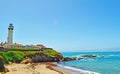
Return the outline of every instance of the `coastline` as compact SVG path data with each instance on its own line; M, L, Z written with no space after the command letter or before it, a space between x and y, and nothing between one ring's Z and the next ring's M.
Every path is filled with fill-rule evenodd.
M6 74L99 74L101 73L91 72L93 71L88 71L84 70L71 67L67 66L63 66L59 64L51 62L46 62L42 63L36 63L22 64L18 64L14 63L9 65L4 66L9 69L9 73L8 71Z
M56 67L55 65L55 68L61 71L67 72L69 74L100 74L100 73L89 71L76 68L68 66L64 66L59 64L58 63Z

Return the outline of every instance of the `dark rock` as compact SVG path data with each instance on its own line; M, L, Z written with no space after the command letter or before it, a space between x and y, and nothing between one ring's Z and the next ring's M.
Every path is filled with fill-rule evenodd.
M78 58L78 60L87 59L96 59L97 57L97 55L87 54L85 55L83 55Z
M83 57L79 57L78 60L85 59Z
M0 72L3 72L5 69L4 64L4 60L2 56L0 56Z
M32 57L32 62L36 63L41 62L58 62L62 59L62 55L60 56L50 56L40 53L42 54L39 54L35 56Z
M98 55L87 54L89 55L84 55L80 57L92 58L96 58L97 56Z
M72 61L77 59L77 57L71 57L73 58L68 57L64 57L63 60L64 61Z
M73 60L77 60L77 57L72 57Z

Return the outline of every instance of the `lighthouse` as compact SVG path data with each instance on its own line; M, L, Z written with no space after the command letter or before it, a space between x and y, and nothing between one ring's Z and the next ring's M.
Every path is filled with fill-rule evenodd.
M9 24L8 31L8 37L7 41L8 45L12 44L13 42L13 30L14 28L12 24Z

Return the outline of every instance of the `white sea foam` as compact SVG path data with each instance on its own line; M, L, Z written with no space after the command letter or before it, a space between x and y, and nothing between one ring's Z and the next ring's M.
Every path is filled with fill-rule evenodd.
M79 55L73 55L75 56L71 56L74 57L79 58L81 56Z
M67 66L63 66L63 65L58 64L56 65L62 68L68 69L74 71L79 72L83 74L100 74L100 73L89 71L76 68Z
M120 55L108 55L111 56L120 56Z

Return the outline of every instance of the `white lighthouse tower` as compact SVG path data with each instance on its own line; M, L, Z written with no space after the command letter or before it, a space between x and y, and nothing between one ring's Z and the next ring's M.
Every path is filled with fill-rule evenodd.
M7 41L8 45L12 44L13 42L13 30L14 28L12 24L10 24L8 28L8 37Z

